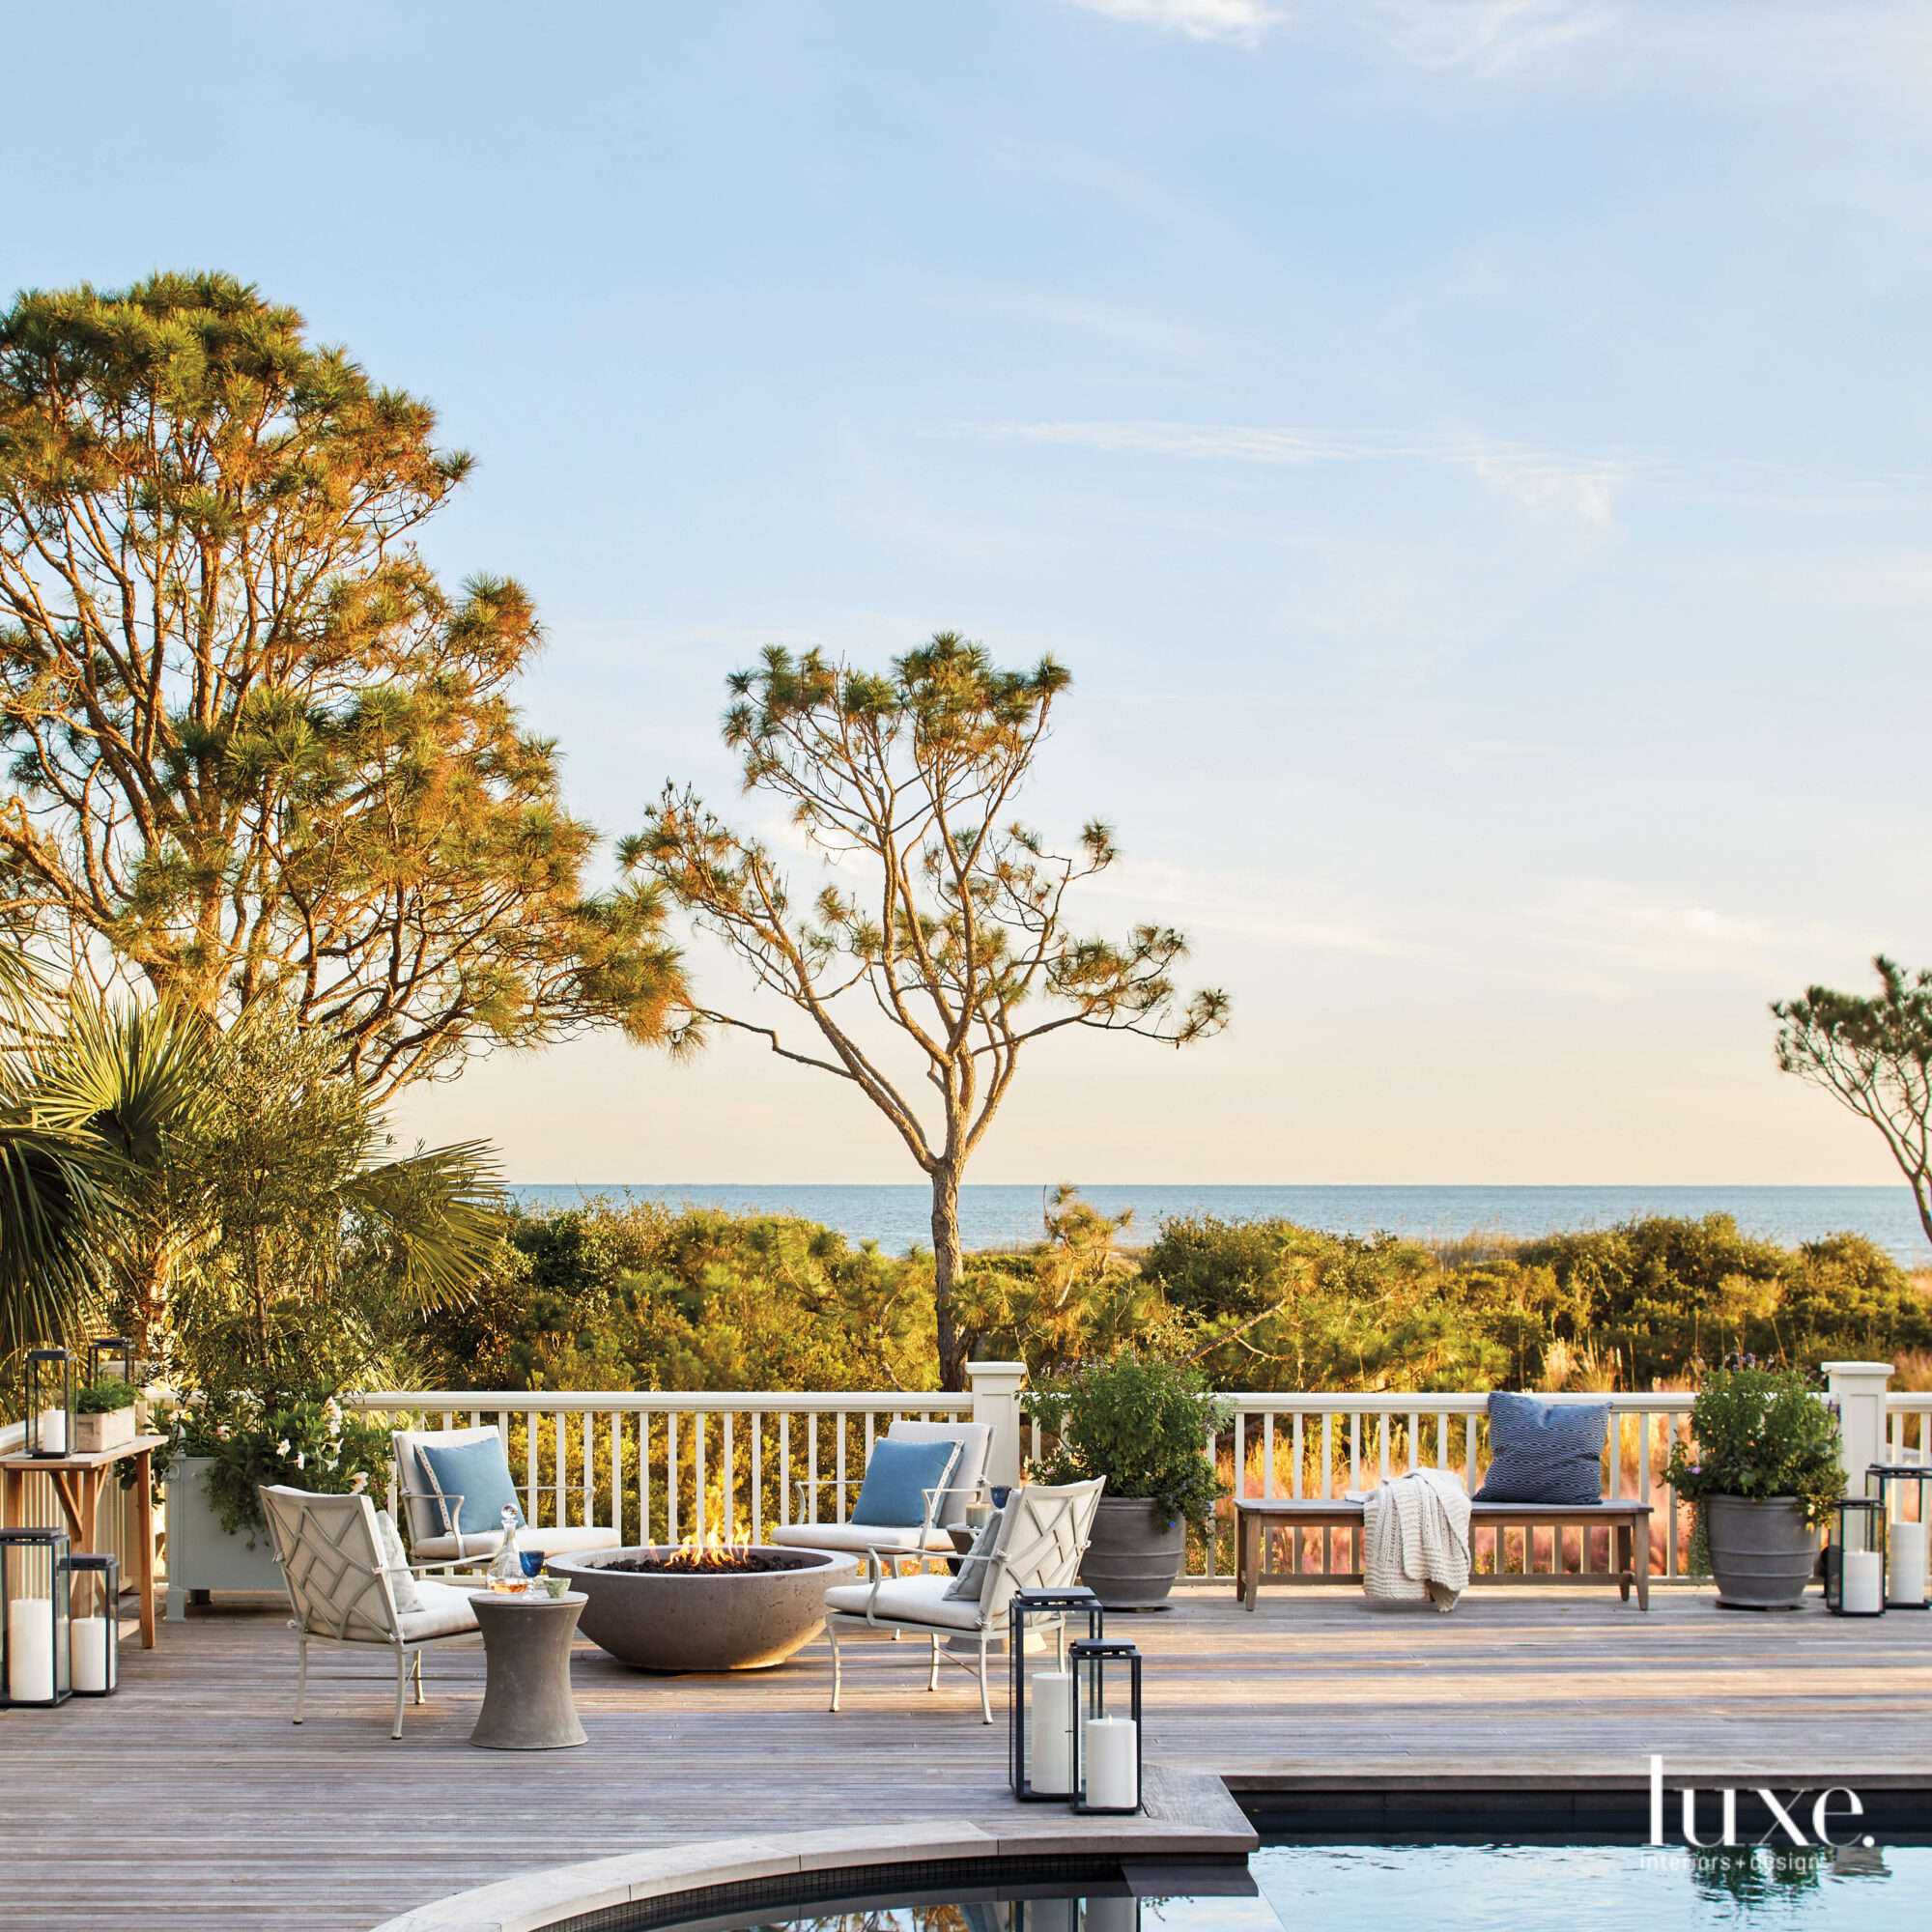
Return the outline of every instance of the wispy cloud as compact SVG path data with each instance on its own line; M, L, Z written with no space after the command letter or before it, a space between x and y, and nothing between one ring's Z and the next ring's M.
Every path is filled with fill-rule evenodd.
M1535 922L1546 941L1652 973L1761 977L1772 969L1795 973L1838 956L1858 941L1823 923L1800 923L1657 897L1617 882L1585 879L1564 882L1540 909Z
M1352 907L1322 904L1278 877L1264 878L1223 872L1210 874L1158 861L1128 859L1085 889L1092 899L1116 899L1134 905L1142 918L1157 907L1159 917L1191 931L1211 931L1281 946L1346 953L1390 955L1409 951L1406 945Z
M1359 17L1402 57L1422 66L1459 70L1483 77L1494 77L1540 63L1600 37L1620 23L1623 9L1595 0L1370 0Z
M1246 45L1256 44L1269 30L1280 23L1284 15L1255 0L1072 0L1072 4L1114 18L1142 23L1183 34L1196 40L1232 42Z
M1610 522L1619 490L1633 474L1634 462L1624 454L1594 456L1540 449L1472 432L1337 433L1299 429L1138 421L1063 421L994 425L973 433L994 438L1114 452L1133 452L1219 461L1282 465L1421 461L1463 469L1487 487L1537 512L1555 512L1599 525Z

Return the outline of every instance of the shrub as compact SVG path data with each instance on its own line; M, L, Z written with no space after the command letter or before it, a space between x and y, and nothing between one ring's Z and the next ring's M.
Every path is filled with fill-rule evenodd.
M1691 1442L1675 1444L1664 1479L1683 1495L1700 1504L1715 1494L1759 1500L1787 1496L1798 1497L1811 1525L1825 1522L1844 1489L1836 1420L1801 1373L1745 1368L1712 1371L1696 1398L1690 1420Z
M75 1411L80 1414L112 1413L133 1406L138 1393L131 1383L116 1378L106 1378L76 1392Z
M1214 1398L1197 1370L1159 1361L1142 1361L1129 1352L1110 1362L1079 1367L1058 1384L1030 1392L1023 1400L1023 1410L1054 1437L1054 1451L1036 1475L1056 1484L1105 1478L1105 1495L1116 1498L1148 1498L1161 1526L1182 1518L1204 1535L1214 1505L1227 1492L1204 1447L1209 1435L1232 1420L1233 1406Z

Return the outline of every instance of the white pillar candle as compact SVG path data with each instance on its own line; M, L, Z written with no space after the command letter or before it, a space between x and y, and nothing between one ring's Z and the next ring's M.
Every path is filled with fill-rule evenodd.
M1889 1604L1903 1605L1923 1604L1926 1593L1928 1563L1928 1525L1922 1521L1895 1520L1888 1525L1889 1566L1887 1600Z
M58 1455L67 1454L67 1417L65 1407L42 1411L39 1421L39 1446L43 1452Z
M54 1695L53 1605L48 1599L14 1599L9 1603L7 1636L8 1695L16 1702L48 1702Z
M1085 1802L1090 1807L1131 1808L1138 1806L1137 1761L1138 1725L1131 1718L1119 1717L1087 1719L1083 1729L1086 1776Z
M1842 1553L1841 1601L1843 1611L1853 1614L1870 1614L1882 1610L1884 1605L1884 1560L1880 1552L1873 1550L1845 1549Z
M109 1676L109 1650L106 1619L102 1615L74 1618L71 1623L71 1688L76 1691L101 1693L113 1689Z
M1031 1678L1029 1723L1028 1782L1035 1792L1068 1795L1072 1786L1072 1761L1070 1721L1072 1680L1069 1672L1046 1672Z

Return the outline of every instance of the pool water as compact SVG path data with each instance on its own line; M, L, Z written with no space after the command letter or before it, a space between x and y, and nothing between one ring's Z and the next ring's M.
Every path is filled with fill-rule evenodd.
M1258 1897L1130 1897L1118 1883L1084 1894L1004 1896L991 1888L955 1899L911 1904L841 1902L782 1917L723 1918L701 1921L719 1932L1535 1932L1560 1927L1565 1932L1922 1932L1932 1912L1932 1848L1917 1846L1841 1853L1643 1851L1629 1846L1320 1845L1264 1846L1250 1861Z

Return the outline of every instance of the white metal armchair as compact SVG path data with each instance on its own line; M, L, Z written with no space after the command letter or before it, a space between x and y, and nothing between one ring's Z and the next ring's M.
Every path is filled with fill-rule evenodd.
M839 1710L843 1671L838 1634L867 1631L926 1635L931 1640L928 1690L936 1691L942 1660L977 1669L983 1722L992 1723L987 1678L988 1647L1002 1639L1007 1606L1015 1590L1066 1589L1076 1580L1104 1484L1098 1480L1064 1487L1024 1487L1011 1491L992 1552L977 1561L986 1565L978 1598L947 1595L954 1580L946 1574L900 1577L894 1573L902 1552L890 1547L869 1552L872 1574L868 1582L834 1586L825 1595L827 1634L833 1651L834 1682L831 1711Z
M843 1520L845 1500L837 1478L809 1478L796 1482L800 1520L771 1527L767 1536L773 1545L858 1552L892 1550L901 1557L930 1550L951 1555L953 1547L949 1528L964 1522L973 1497L983 1492L983 1474L992 1434L990 1425L972 1423L921 1423L900 1420L890 1425L886 1439L895 1441L952 1441L959 1444L959 1453L946 1489L926 1491L923 1520L902 1524L858 1524ZM821 1492L830 1490L838 1497L837 1520L818 1520ZM858 1490L861 1478L846 1480L844 1489Z
M392 1431L392 1439L399 1503L407 1518L409 1548L415 1567L449 1572L485 1565L499 1548L503 1537L496 1528L464 1532L460 1525L463 1496L437 1493L416 1452L420 1443L454 1448L490 1439L501 1446L501 1433L495 1425L488 1426L441 1431ZM540 1485L522 1493L524 1513L532 1520L517 1531L520 1549L546 1556L619 1547L621 1536L613 1526L540 1524L535 1521L537 1495L557 1487ZM511 1482L505 1454L504 1482Z
M319 1495L279 1486L263 1486L258 1492L294 1613L291 1627L298 1633L299 1657L294 1723L303 1722L309 1645L312 1641L354 1648L387 1647L395 1655L396 1684L392 1739L401 1739L407 1685L413 1677L416 1704L422 1704L421 1661L425 1649L480 1635L468 1589L427 1580L412 1583L420 1606L399 1610L392 1569L385 1565L375 1510L366 1495Z

